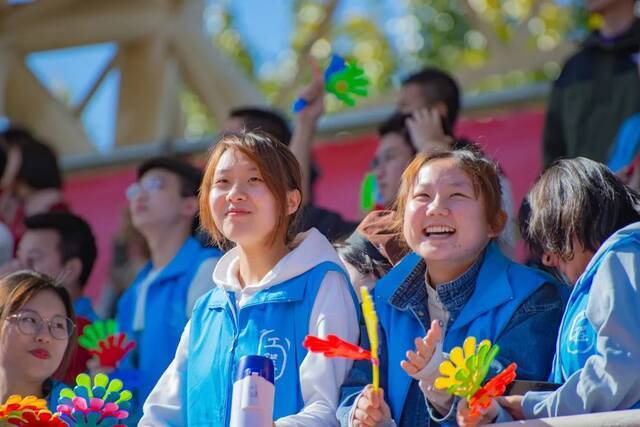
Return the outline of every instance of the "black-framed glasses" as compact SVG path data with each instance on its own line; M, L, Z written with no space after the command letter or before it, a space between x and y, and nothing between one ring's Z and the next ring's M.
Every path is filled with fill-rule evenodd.
M73 333L75 326L73 321L67 317L58 315L54 316L50 319L43 319L37 312L30 310L24 310L7 317L7 320L16 324L21 333L32 336L40 333L46 322L50 335L57 340L64 340L69 338Z
M144 179L139 182L136 182L128 186L125 193L128 200L132 200L139 195L140 192L143 191L150 193L158 192L159 190L163 189L165 185L165 179L161 176L153 175L155 176L150 176Z

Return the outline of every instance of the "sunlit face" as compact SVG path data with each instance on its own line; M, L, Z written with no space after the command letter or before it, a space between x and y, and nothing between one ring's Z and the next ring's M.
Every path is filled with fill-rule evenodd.
M139 180L137 190L128 193L129 203L133 225L139 230L152 229L161 229L175 226L183 222L190 222L195 212L197 202L195 197L185 197L181 196L180 179L176 174L164 169L157 168L148 170Z
M45 321L38 334L28 335L22 332L15 320L8 320L1 325L0 348L0 365L3 370L11 375L19 374L21 378L30 382L40 383L53 375L62 362L69 339L57 339L53 337L46 323L47 320L65 318L67 314L63 303L58 295L48 289L37 294L21 308L21 312L35 313Z
M216 226L226 238L240 246L251 247L268 243L276 226L279 213L274 195L267 186L257 165L242 152L228 148L222 155L216 166L209 196L209 206Z
M395 200L401 181L402 174L413 158L413 152L401 134L394 133L390 133L385 135L381 138L372 163L372 170L375 176L382 203L386 206L390 206Z
M400 94L397 105L398 111L404 114L410 114L420 109L429 107L430 106L425 97L421 88L418 84L409 83L401 86Z
M59 280L64 279L61 277L64 267L58 246L60 237L57 231L49 229L38 229L36 230L27 230L20 241L17 252L17 257L25 267L29 269Z
M404 216L403 231L405 238L411 249L425 259L428 267L432 264L455 271L464 270L472 265L491 239L497 236L497 232L493 231L486 218L484 198L481 194L476 196L471 178L459 167L454 159L439 159L426 164L420 169L412 192L408 197Z
M546 252L543 254L542 261L544 265L555 268L569 285L575 285L578 279L586 269L594 254L591 250L585 249L583 245L575 238L573 244L574 252L572 258L567 260L556 254Z

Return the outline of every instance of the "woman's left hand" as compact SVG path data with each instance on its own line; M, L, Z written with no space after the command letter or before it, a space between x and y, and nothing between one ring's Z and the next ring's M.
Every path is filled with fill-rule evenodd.
M516 420L521 420L525 419L525 417L522 409L522 405L523 395L514 395L512 396L502 396L497 398L497 402L506 410L509 412L512 417Z

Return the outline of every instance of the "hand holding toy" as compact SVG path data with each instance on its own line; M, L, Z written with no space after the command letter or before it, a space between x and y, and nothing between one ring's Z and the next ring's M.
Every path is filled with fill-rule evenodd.
M516 363L511 364L486 384L482 386L488 372L491 363L499 351L499 345L491 345L490 340L484 340L476 347L476 337L466 337L462 347L454 347L450 353L449 359L442 362L439 368L442 377L437 378L434 385L439 389L446 389L450 394L462 397L468 400L472 414L480 414L481 409L486 409L490 404L492 399L503 394L508 384L515 379Z
M340 101L349 106L355 106L355 101L352 96L353 95L364 97L368 95L367 85L368 87L369 81L366 77L364 70L353 63L345 61L340 55L333 54L329 65L325 71L324 76L325 90L330 93L334 94ZM302 97L297 99L293 106L294 113L298 113L308 105L307 101Z
M115 368L120 361L126 356L126 354L136 346L135 342L131 341L127 341L127 336L123 333L118 333L115 320L111 319L105 321L99 320L87 326L83 329L83 333L78 342L80 346L89 350L90 354L97 357L101 366L108 368Z

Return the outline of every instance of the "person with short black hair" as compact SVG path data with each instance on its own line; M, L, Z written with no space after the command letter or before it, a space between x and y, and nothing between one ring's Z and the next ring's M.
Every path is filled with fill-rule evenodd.
M150 260L141 270L133 283L119 299L116 316L120 330L137 341L137 346L122 363L122 367L137 369L139 373L139 386L136 391L136 396L141 405L173 358L184 327L187 323L196 300L213 287L212 272L221 254L219 249L204 246L192 236L196 229L198 214L198 193L202 175L202 171L184 160L164 156L150 159L140 165L137 170L137 181L129 186L126 193L129 203L133 227L142 234L149 248ZM142 413L131 414L135 421Z
M229 113L227 120L223 126L226 131L233 132L240 132L245 128L266 133L274 137L285 145L289 146L292 135L289 123L282 113L274 109L269 109L262 107L250 106L232 109Z

